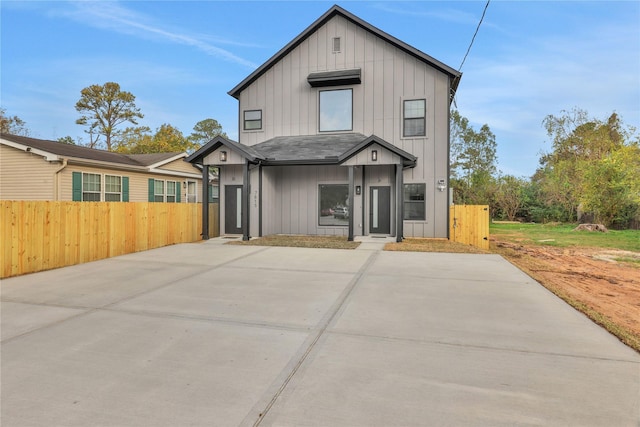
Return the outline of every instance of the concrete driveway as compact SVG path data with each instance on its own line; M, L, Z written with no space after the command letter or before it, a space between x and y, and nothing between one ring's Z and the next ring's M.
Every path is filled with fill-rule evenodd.
M381 252L375 244L362 244L362 250L303 249L229 246L220 238L203 243L178 245L2 281L1 426L446 426L513 426L517 425L636 426L640 423L640 356L561 301L499 256L491 255Z

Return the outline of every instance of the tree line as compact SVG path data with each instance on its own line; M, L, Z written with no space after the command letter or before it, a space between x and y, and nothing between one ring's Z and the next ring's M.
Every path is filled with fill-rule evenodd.
M178 128L167 123L161 125L154 132L147 126L138 126L138 120L145 117L135 103L135 97L132 93L121 90L119 83L109 82L102 85L92 85L81 90L81 95L74 107L80 116L75 123L84 127L88 138L86 142L81 138L75 140L70 136L58 138L58 142L84 146L127 154L143 154L167 152L193 152L202 145L218 135L227 137L218 121L209 117L196 123L191 134L186 137ZM2 133L27 136L29 132L24 121L16 116L7 116L2 108L0 119ZM133 125L122 128L127 124Z
M527 178L501 174L496 167L497 161L495 136L486 124L476 131L458 111L452 111L451 132L451 185L454 193L453 202L460 204L489 204L492 218L533 222L598 222L613 228L640 228L640 138L633 128L625 125L615 112L604 120L590 117L587 111L575 108L569 111L564 110L558 115L549 115L541 122L552 142L551 152L541 154L538 168L532 177Z
M551 152L541 154L536 172L528 178L502 174L497 168L497 144L495 136L487 123L476 129L456 110L451 110L451 174L450 179L454 204L489 204L492 218L533 222L575 222L581 219L602 223L613 228L640 227L640 138L634 129L625 125L615 112L604 120L591 117L586 111L576 108L557 115L549 115L541 122L552 142ZM133 154L168 152L192 152L217 135L227 136L216 119L209 118L196 123L191 134L185 137L180 130L169 124L163 124L153 132L149 127L137 125L144 116L135 104L135 96L129 92L123 91L118 83L108 82L103 85L93 85L83 89L75 107L80 116L75 122L84 127L90 141L74 141L70 136L59 138L59 142L83 145L117 152ZM28 136L27 124L16 116L7 116L4 109L0 109L0 122L2 132Z

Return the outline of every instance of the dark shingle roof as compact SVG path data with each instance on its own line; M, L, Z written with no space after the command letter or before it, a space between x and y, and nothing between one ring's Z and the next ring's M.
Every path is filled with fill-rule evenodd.
M174 157L182 153L135 154L131 155L112 152L74 145L61 143L54 141L37 139L28 137L5 134L0 134L3 139L50 153L64 157L67 157L113 163L131 166L149 166L154 164Z
M353 148L365 140L367 136L357 133L351 133L347 134L316 135L304 136L288 136L276 137L252 147L264 156L267 161L290 162L310 161L331 162L335 163L339 156Z

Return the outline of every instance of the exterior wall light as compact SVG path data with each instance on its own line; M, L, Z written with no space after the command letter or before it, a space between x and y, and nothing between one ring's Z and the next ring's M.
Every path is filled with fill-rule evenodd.
M227 160L227 152L225 151L221 151L220 154L220 161L222 162L226 162Z
M440 179L439 181L438 179L437 187L440 192L444 192L446 189L446 184L444 179Z
M378 157L378 155L377 150L372 150L371 153L371 160L373 161L377 161Z
M355 191L356 195L361 195L361 186L359 185L355 187Z

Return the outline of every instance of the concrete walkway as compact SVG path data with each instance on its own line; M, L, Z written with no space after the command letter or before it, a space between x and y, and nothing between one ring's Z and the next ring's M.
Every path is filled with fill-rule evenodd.
M640 356L560 300L497 255L382 252L373 247L354 250L275 248L224 245L223 238L202 243L178 245L2 281L1 426L443 426L508 426L525 425L638 426L640 421Z

